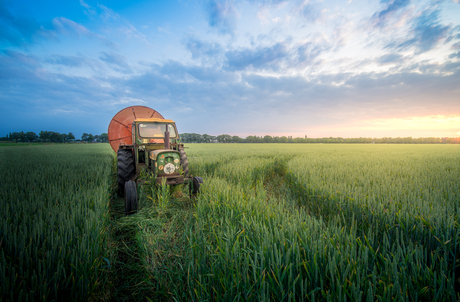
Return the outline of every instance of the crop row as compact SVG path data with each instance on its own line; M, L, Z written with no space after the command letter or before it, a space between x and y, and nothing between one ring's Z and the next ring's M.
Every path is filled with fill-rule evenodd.
M188 153L195 174L204 176L206 183L196 205L196 226L188 236L192 254L187 266L189 295L196 300L227 301L317 301L453 301L460 299L460 232L458 220L460 212L460 154L458 146L347 146L343 145L329 146L256 147L251 145L240 148L231 146L219 153L217 149L210 150L194 145Z
M107 232L108 204L111 181L110 177L113 160L113 155L108 145L94 145L88 146L78 145L44 145L42 146L7 147L0 149L0 209L0 292L2 301L84 301L101 290L107 280L107 271L103 268L110 263L107 254Z

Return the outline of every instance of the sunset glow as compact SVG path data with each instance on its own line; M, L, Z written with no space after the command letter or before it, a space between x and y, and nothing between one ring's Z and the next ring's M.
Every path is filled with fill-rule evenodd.
M431 115L433 116L418 116L403 118L393 118L369 120L364 122L362 129L365 130L376 130L380 131L384 130L393 131L400 131L403 133L407 133L414 130L413 134L423 131L423 133L431 134L433 135L423 135L426 136L449 137L454 136L460 127L460 116Z

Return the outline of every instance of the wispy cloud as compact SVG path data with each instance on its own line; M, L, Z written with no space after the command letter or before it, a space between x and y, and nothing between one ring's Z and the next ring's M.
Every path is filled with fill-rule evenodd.
M0 1L0 41L5 42L10 45L15 46L25 46L33 42L36 37L36 33L40 28L40 26L34 18L22 16L18 16L11 14L7 7L5 5L4 1Z
M220 33L225 34L233 34L235 27L236 19L238 16L238 12L233 2L229 0L210 0L207 5L209 21L208 21L210 26L217 29Z
M377 62L380 64L389 64L401 62L401 61L403 58L403 56L399 54L394 53L390 53L382 56L379 58L378 58Z
M187 49L191 54L193 59L199 60L206 65L208 63L213 64L221 61L223 56L224 51L222 46L214 42L203 41L199 39L190 37L184 41L184 43Z
M82 56L70 55L72 56L67 56L56 54L54 54L43 60L47 63L52 64L61 65L69 67L79 67L83 66L88 65L88 59Z
M392 43L387 46L400 49L414 48L416 53L419 54L426 52L434 48L447 38L447 34L450 29L450 25L441 25L439 22L439 10L435 10L427 9L418 17L413 22L413 26L409 38L399 43Z
M253 50L254 49L246 49L226 52L227 63L228 69L233 70L243 70L247 68L251 68L262 69L266 68L271 69L278 69L281 62L283 60L288 56L289 51L289 47L284 43L278 43L269 47L258 48Z
M377 12L373 15L373 19L375 23L376 26L381 27L385 26L392 19L397 15L397 13L409 5L410 1L411 0L382 0L379 2L385 6L385 8Z
M311 1L307 0L304 1L298 5L294 5L293 8L294 12L298 12L306 21L314 23L319 22L325 21L324 12L319 5L319 3L315 3Z
M109 66L118 71L127 72L125 73L130 73L132 70L128 63L126 59L123 55L112 52L105 52L105 51L100 53L99 59L107 63Z
M96 10L92 7L86 3L85 4L84 0L80 0L79 2L81 6L85 8L85 12L86 14L91 16L96 14Z

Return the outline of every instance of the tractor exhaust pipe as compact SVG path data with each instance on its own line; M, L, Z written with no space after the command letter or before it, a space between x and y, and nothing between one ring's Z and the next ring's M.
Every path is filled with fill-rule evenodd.
M170 134L168 128L169 124L166 124L166 128L164 141L165 145L165 149L170 149Z

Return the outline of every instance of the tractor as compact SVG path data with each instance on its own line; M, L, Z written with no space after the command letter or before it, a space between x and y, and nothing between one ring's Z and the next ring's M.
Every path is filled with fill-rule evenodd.
M145 181L141 182L138 177L144 169L148 174L153 176L154 181L153 186L164 182L168 185L177 185L184 184L189 186L190 195L195 195L199 192L200 186L203 182L202 177L193 177L189 172L187 157L184 147L180 142L179 134L174 121L164 118L159 112L144 106L132 106L119 111L112 119L108 128L108 139L112 148L117 154L118 194L125 199L125 215L134 214L138 208L138 199L137 188L139 184L150 184Z

